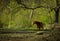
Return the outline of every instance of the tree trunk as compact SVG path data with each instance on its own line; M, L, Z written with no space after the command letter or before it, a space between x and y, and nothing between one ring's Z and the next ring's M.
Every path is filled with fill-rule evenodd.
M58 7L56 11L55 9L55 23L58 23L59 12L59 8Z

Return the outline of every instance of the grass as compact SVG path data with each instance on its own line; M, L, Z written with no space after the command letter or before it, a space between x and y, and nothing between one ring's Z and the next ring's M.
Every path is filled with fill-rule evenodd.
M5 30L10 31L8 30L12 31L10 30L14 31L12 30L19 31L39 31L37 28L32 29L34 28L25 28L15 29L9 28L11 29L5 28L0 28L0 30ZM42 29L41 31L51 31L53 29Z
M2 30L11 30L22 31L32 31L30 30L35 31L39 30L35 27L36 28L32 27L23 27L17 28L19 27L15 28L12 28L14 27L10 28L6 27L7 28L3 27L5 28L0 28Z

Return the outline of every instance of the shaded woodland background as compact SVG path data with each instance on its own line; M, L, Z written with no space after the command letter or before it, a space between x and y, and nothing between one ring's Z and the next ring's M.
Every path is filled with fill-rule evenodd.
M50 28L49 27L48 25L56 23L60 23L60 13L59 15L60 11L59 13L60 9L59 10L60 6L60 0L0 0L0 26L1 24L0 28L2 28L6 29L4 28L9 29L28 29L26 28L31 29L37 29L36 26L37 25L32 25L32 22L35 21L39 21L44 23L45 24L44 28L48 28L46 27ZM58 12L58 13L55 12L59 11ZM57 11L57 9L58 9L58 10Z
M60 41L60 0L0 0L0 41ZM44 29L40 31L38 31L37 26L32 24L33 21L37 21L42 22L45 24L44 27Z
M0 23L1 27L0 28L2 28L6 29L4 28L9 29L28 29L26 28L31 29L36 29L36 25L32 25L32 22L35 21L39 21L45 23L46 25L50 25L52 23L53 24L57 22L60 23L60 13L59 15L60 11L59 13L60 9L59 10L60 6L60 0L0 0ZM57 9L59 9L58 13L56 14ZM44 28L46 27L45 25ZM58 15L57 16L57 14L58 14Z

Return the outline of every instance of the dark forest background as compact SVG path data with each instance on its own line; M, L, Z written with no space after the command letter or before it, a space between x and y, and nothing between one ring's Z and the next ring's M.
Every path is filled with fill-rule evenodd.
M52 27L50 27L52 23L52 26L55 22L56 23L60 24L60 0L0 0L0 28L9 29L20 29L18 30L25 29L37 29L36 25L32 25L32 22L35 21L43 22L45 25L44 24L44 29L48 29L46 28L50 29Z
M0 41L60 41L60 0L0 0ZM42 30L38 30L37 26L35 23L33 26L33 22L36 21L41 22L45 25L43 25L43 29Z

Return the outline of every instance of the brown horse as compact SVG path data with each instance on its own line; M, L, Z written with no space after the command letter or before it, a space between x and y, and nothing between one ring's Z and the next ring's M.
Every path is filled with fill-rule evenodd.
M32 21L34 22L32 23L37 25L38 30L42 30L43 29L43 25L45 25L41 22L37 21Z

